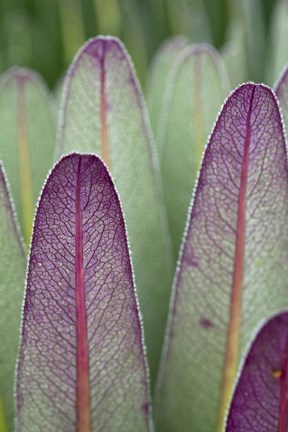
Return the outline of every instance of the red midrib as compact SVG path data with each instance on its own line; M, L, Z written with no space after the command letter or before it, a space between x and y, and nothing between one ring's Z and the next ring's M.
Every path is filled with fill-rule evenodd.
M76 258L75 267L76 311L77 339L77 392L76 396L77 414L77 432L91 432L90 398L89 377L89 353L88 346L87 323L87 319L85 299L85 286L83 260L83 229L82 222L81 199L81 158L79 155L76 189Z
M246 132L242 162L241 171L240 187L239 191L236 236L236 244L234 260L233 280L230 307L230 314L226 345L225 357L222 380L219 414L217 427L217 431L223 430L223 426L227 408L231 395L237 370L239 353L240 339L241 317L243 286L244 264L245 240L245 227L246 199L248 172L250 143L251 141L251 118L252 106L255 90L255 85L252 90L249 108L247 115L246 126Z
M287 377L288 355L288 334L287 332L286 340L285 349L282 361L281 370L281 378L280 403L279 417L278 432L287 432L288 428L288 396L287 391L288 393L287 382Z

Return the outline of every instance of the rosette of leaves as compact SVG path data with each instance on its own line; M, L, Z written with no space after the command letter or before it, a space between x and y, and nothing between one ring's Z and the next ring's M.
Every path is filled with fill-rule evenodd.
M288 231L288 177L285 135L279 106L274 91L264 85L249 83L241 85L227 98L217 118L203 79L197 88L203 110L192 107L198 120L190 120L185 109L185 123L201 121L205 128L201 141L212 131L204 152L185 143L185 154L191 157L185 193L191 200L179 209L175 198L173 214L182 213L183 237L168 313L169 296L174 268L170 245L171 239L177 255L174 236L169 233L166 217L168 183L180 171L177 150L163 169L161 154L167 143L155 146L143 97L130 59L121 43L115 38L99 37L89 41L79 52L65 78L55 151L59 158L52 166L55 142L53 102L31 72L15 69L4 79L0 94L1 149L0 192L0 432L7 432L117 432L208 432L256 430L286 432L288 421L287 389ZM188 69L192 66L195 93L199 66L211 77L210 88L216 83L221 108L218 66L222 62L215 52L205 46L187 47L185 40L179 39L160 56L160 76L168 75L167 82L150 101L154 115L153 128L165 126L156 123L177 110L179 90L182 99L191 89ZM288 102L285 71L275 89L284 110ZM35 205L36 210L28 260L17 219L28 243ZM42 120L43 141L33 129L36 115ZM183 130L168 135L170 149L178 142ZM172 185L180 194L183 183ZM157 80L157 67L154 63L154 85ZM170 105L157 110L168 98ZM174 49L180 41L178 57ZM166 338L162 342L167 317ZM17 361L15 391L13 385Z

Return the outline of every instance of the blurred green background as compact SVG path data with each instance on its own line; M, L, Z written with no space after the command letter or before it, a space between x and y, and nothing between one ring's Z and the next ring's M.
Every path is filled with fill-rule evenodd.
M111 34L120 37L126 45L135 63L139 78L144 84L149 62L162 41L170 36L181 34L189 36L192 42L206 41L225 51L231 42L242 43L247 63L246 74L243 78L258 81L268 81L274 79L273 72L266 73L275 41L271 35L271 30L278 5L281 1L271 0L0 0L0 66L1 72L12 65L26 66L36 69L45 79L52 89L71 61L74 55L84 41L90 37L99 34ZM282 0L284 6L287 0Z

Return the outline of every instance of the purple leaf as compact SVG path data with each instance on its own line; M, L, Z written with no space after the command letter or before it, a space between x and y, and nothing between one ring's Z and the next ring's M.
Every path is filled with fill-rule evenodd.
M222 431L226 412L231 396L238 367L259 325L269 316L288 307L288 223L288 188L287 159L283 129L278 104L272 91L263 85L246 84L241 86L227 99L213 131L205 153L186 233L174 290L165 348L157 393L156 416L157 430L165 432L200 432Z
M257 335L247 356L237 385L230 409L227 423L226 432L287 432L288 428L288 312L280 314L268 321Z
M18 371L17 394L17 431L81 432L108 431L149 431L149 410L146 362L143 351L142 334L134 287L124 222L118 197L111 179L101 160L92 155L71 154L63 159L55 166L44 187L36 214L28 274L21 347Z

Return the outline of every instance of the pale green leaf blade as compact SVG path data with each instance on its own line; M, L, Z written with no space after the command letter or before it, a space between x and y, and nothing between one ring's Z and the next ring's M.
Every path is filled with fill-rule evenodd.
M157 143L157 139L159 131L159 119L162 108L164 95L168 77L172 66L178 56L189 43L189 39L183 36L178 36L169 39L162 44L155 56L152 63L147 86L147 105L150 113L151 125Z
M34 207L44 181L53 161L56 134L55 129L55 121L52 103L49 99L48 92L38 75L31 71L23 69L14 68L2 76L0 87L0 156L5 165L21 227L26 242L29 243L32 229L32 224L34 213Z
M160 154L160 163L163 182L165 200L175 256L177 257L193 189L202 157L203 151L215 119L228 92L228 80L224 65L220 57L212 47L204 44L197 44L186 48L173 65L168 80L160 123L162 128L159 138L158 146Z
M286 133L287 135L288 127L288 66L286 66L280 76L274 87L276 95L278 99L282 110Z
M20 331L21 315L21 310L24 292L24 283L26 263L24 248L14 216L14 213L8 191L2 164L0 164L0 242L1 246L0 255L0 430L12 432L13 428L14 412L14 379Z
M262 81L265 74L264 70L267 45L266 35L265 31L262 4L262 0L255 0L251 2L250 0L243 0L239 2L241 18L244 25L245 44L247 57L247 65L249 73L249 78L255 81Z
M287 47L288 29L287 23L288 19L288 5L286 1L279 1L276 6L274 12L271 22L271 27L270 52L267 57L269 61L267 61L267 82L272 85L273 85L276 80L284 67L288 62L288 45Z
M143 314L145 335L148 348L148 358L152 372L152 382L157 370L167 313L172 275L171 253L163 202L159 181L158 165L145 106L131 61L124 47L116 38L100 37L91 40L82 48L76 57L65 80L58 145L59 154L64 154L73 150L84 152L95 152L103 158L112 173L120 196L127 225L128 235L131 245L132 255L141 310Z
M222 57L224 61L232 88L233 88L244 82L248 80L247 61L245 42L245 29L242 21L240 20L231 23L229 29L229 35L226 43L221 51Z
M0 398L0 431L3 432L7 432L7 427L6 416L5 418L3 403L2 398Z

